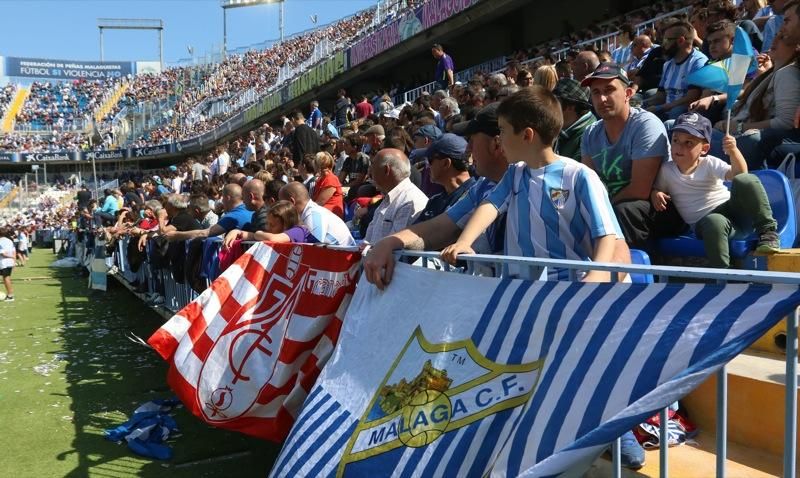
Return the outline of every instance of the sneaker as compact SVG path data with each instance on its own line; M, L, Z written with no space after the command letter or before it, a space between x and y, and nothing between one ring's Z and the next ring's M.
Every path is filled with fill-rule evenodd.
M638 442L633 432L629 431L621 436L621 465L626 468L636 470L642 468L645 463L645 454L644 450Z
M758 242L756 247L756 251L762 253L775 253L780 251L780 244L779 237L776 231L772 230L768 230L760 233Z
M6 296L3 302L14 302L15 300L13 296Z

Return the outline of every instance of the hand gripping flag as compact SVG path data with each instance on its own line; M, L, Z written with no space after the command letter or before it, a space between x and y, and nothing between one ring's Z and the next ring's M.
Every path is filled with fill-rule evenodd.
M339 335L341 319L354 290L360 255L307 245L257 243L224 272L206 291L167 322L149 338L148 342L170 364L167 381L189 410L208 424L279 442L285 438L306 396L331 353Z
M732 56L720 61L711 63L689 74L686 80L688 84L705 88L722 93L727 93L726 109L731 110L735 104L747 75L755 71L757 66L753 54L753 48L749 37L745 31L737 27L735 33Z
M493 279L445 273L399 264L390 287L383 293L362 280L347 312L340 341L307 400L270 474L274 477L471 477L558 476L568 471L578 477L613 440L692 390L800 303L800 289L791 286L672 284L600 284Z

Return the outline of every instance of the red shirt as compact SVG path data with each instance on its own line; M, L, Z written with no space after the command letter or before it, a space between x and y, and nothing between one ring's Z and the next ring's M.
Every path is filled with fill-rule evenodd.
M329 198L323 206L341 218L344 218L343 196L341 184L337 176L331 172L327 172L317 180L314 189L312 198L315 202L322 192L324 190L333 186L334 190L333 195Z
M369 102L366 101L355 104L356 115L358 119L366 118L373 113L373 106Z

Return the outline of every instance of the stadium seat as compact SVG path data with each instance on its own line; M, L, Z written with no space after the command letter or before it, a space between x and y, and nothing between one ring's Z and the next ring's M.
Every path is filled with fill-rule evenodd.
M761 181L767 193L774 217L778 224L778 232L780 239L781 248L791 248L795 244L797 233L797 224L792 193L787 177L780 172L775 170L758 170L753 172ZM657 249L662 255L673 256L705 257L704 243L691 232L678 237L661 239L657 241ZM730 257L740 259L746 257L754 248L757 241L757 235L751 231L745 231L739 233L730 240ZM730 183L726 182L726 186L730 187Z
M632 264L641 265L651 265L650 257L645 251L636 249L631 249L630 252ZM647 274L637 273L635 274L630 274L632 283L646 284L650 284L654 283L654 278L652 274Z

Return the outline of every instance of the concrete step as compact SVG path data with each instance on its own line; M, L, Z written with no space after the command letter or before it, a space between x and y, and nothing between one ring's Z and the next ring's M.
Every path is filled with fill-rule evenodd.
M782 456L784 443L785 361L766 353L748 351L740 355L728 364L728 441L736 443L771 455ZM682 405L688 410L690 419L705 433L713 433L716 428L716 376L712 376L682 400Z
M693 443L670 448L668 454L668 476L680 478L708 478L716 476L715 440L713 434L701 432ZM734 443L729 443L726 464L726 476L730 478L763 478L780 476L782 472L782 458ZM623 469L622 476L626 478L660 477L659 451L655 449L646 451L646 461L644 467L636 471ZM613 475L610 457L602 457L596 460L584 478L607 478Z

